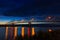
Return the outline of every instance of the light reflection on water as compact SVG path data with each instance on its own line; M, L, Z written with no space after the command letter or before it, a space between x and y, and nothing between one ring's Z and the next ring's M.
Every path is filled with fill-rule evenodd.
M44 31L45 32L49 29L57 30L60 29L60 27L34 27L35 29L36 34L40 29L40 31ZM18 27L18 34L19 36L21 32L21 28L23 27ZM27 31L28 27L25 27L25 34L27 34Z
M46 32L44 31L47 31L49 29L51 29L55 30L60 29L60 27L34 27L35 29L36 34L39 30ZM5 27L0 27L0 39L3 40L4 40L5 36ZM22 34L21 33L21 28L23 27L18 27L18 35ZM25 27L25 35L27 32L27 28L29 27Z
M36 32L40 30L45 31L47 31L49 28L55 30L60 29L60 27L34 27ZM5 31L5 27L0 27L0 34L3 34ZM21 32L21 28L23 27L18 27L18 32L20 35ZM25 27L25 31L28 31L27 30L28 27ZM25 32L25 33L26 33L26 32Z

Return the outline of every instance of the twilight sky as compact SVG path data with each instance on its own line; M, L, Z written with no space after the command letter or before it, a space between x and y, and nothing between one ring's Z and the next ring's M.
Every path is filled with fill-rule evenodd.
M10 18L11 20L14 19L15 17L18 17L18 19L21 19L21 17L30 17L30 16L35 16L36 17L36 16L60 16L60 0L0 0L0 22L1 22L1 19L3 21L3 20L7 20L8 19L10 21ZM16 18L17 19L17 18Z
M50 15L52 15L57 16L55 15L60 16L60 0L0 0L0 15L5 16L16 16L14 17L19 16L19 17L24 16L24 17L27 16L42 16L47 15L45 16Z

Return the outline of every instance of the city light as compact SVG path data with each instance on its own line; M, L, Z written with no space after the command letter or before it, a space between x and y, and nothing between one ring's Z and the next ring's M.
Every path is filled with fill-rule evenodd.
M52 29L47 30L50 32L52 32Z

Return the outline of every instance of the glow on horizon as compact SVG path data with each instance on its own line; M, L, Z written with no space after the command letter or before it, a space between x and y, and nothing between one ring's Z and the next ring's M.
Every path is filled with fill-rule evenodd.
M4 20L0 21L0 24L7 24L5 23L9 22L9 20L3 21Z
M0 16L0 24L6 24L8 22L16 20L20 20L22 18L18 17L14 17L4 16Z

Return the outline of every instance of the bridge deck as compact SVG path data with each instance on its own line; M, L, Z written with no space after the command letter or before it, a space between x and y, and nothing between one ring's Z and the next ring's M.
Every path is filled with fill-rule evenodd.
M11 26L9 27L14 26L12 27L17 26L26 26L26 27L30 25L31 26L37 26L41 25L39 26L44 25L44 26L47 25L56 25L54 26L59 25L60 27L60 22L31 22L30 24L27 22L23 23L19 23L9 24L0 24L0 28L2 25L2 27Z

